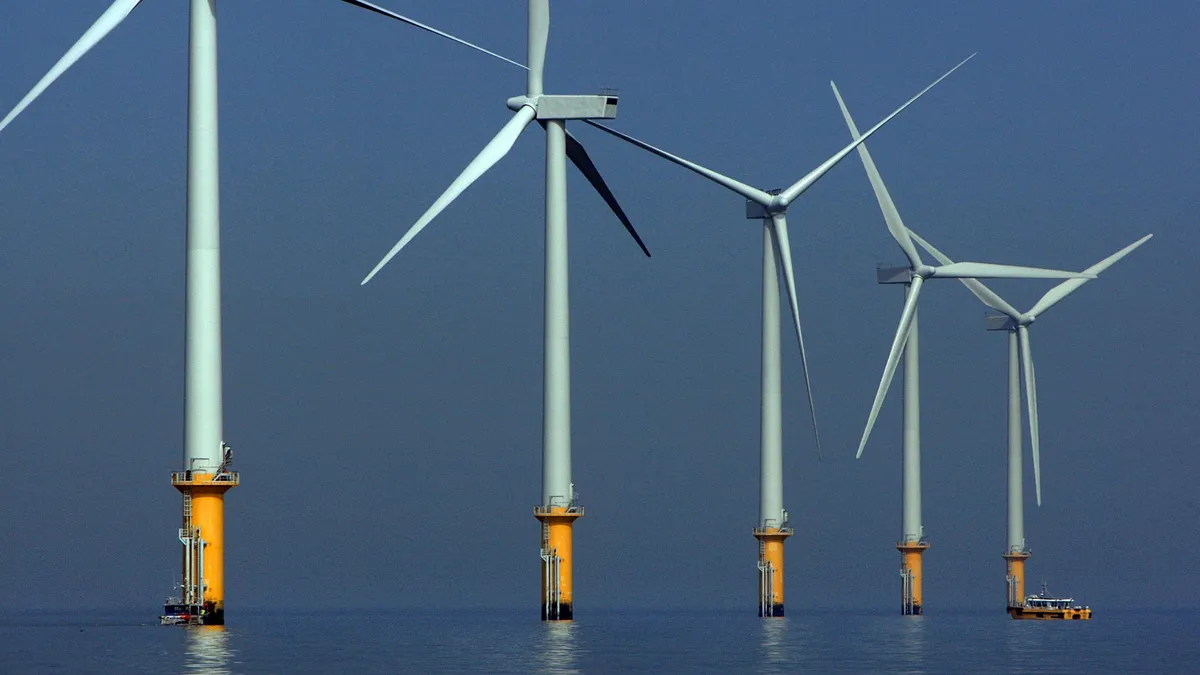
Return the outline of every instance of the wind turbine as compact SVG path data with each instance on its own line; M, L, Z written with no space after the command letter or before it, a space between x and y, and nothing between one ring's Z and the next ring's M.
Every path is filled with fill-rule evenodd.
M239 483L238 473L228 470L233 456L223 441L221 342L217 95L217 52L215 6L213 0L190 0L188 118L186 314L184 459L183 471L172 472L172 484L182 493L183 517L178 539L184 544L182 593L177 602L168 601L167 615L188 616L191 623L224 624L224 493ZM59 77L126 18L142 0L116 0L1 122L0 132Z
M549 0L528 0L528 63L525 95L509 98L506 106L515 113L511 119L361 282L367 284L387 263L456 198L509 152L524 129L536 119L547 133L545 240L543 472L541 504L534 508L534 515L542 524L541 550L542 570L542 620L571 620L573 616L573 523L585 513L575 496L571 473L568 269L566 159L570 158L596 188L646 254L650 255L580 145L566 130L567 120L612 119L616 117L618 98L612 95L548 95L544 93L543 78L550 20Z
M184 546L180 602L170 604L167 615L188 615L190 620L210 624L224 623L224 493L239 484L239 473L228 470L233 456L223 440L220 287L217 65L215 0L190 0L188 119L187 225L184 471L172 472L172 483L182 494L182 522L178 535ZM130 15L142 0L116 0L17 105L0 122L0 133L47 88ZM413 20L365 2L341 0L346 3L369 9L508 61L504 57ZM587 157L580 148L582 167L586 174Z
M919 367L917 321L917 303L923 283L928 279L945 278L1095 278L1091 274L975 262L947 263L940 266L929 266L922 261L865 144L856 146L884 216L889 231L907 257L909 267L880 270L880 283L905 283L906 299L881 380L856 455L860 459L903 353L905 357L904 380L902 538L897 547L902 556L902 613L906 615L923 614L923 577L922 554L929 547L924 535L921 513L919 400ZM861 141L867 136L860 134L835 84L830 83L854 140Z
M759 615L765 617L784 616L784 542L793 532L783 505L780 321L779 267L782 271L799 347L815 440L820 453L820 443L806 354L798 309L794 273L785 213L790 205L868 137L969 60L973 53L922 90L878 123L859 139L849 144L785 190L764 191L687 160L616 130L593 122L588 123L610 134L692 171L744 197L747 201L747 219L762 220L764 237L763 249L760 474L760 506L759 521L753 532L759 543Z
M1025 561L1031 556L1024 537L1022 443L1020 389L1022 368L1024 373L1037 503L1041 505L1040 447L1036 384L1028 328L1038 317L1086 283L1087 279L1073 279L1062 282L1049 291L1027 312L1021 313L985 285L975 279L963 278L962 283L985 305L1001 314L989 316L987 330L1008 332L1008 476L1007 509L1008 539L1005 557L1009 607L1020 605L1025 599ZM1098 275L1154 236L1149 234L1084 270L1085 274ZM909 232L919 245L944 264L953 264L949 258L915 233Z

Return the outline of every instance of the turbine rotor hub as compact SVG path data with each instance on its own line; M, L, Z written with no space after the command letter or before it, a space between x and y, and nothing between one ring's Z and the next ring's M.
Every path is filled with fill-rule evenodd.
M506 103L506 105L509 109L515 112L519 111L523 107L529 106L536 111L539 97L531 97L524 95L509 98Z

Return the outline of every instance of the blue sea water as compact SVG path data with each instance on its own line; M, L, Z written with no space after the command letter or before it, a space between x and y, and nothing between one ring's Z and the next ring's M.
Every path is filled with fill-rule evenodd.
M573 623L542 624L533 611L478 610L453 616L432 612L397 611L293 612L237 612L226 627L160 627L143 615L111 616L101 619L77 613L29 612L0 614L0 673L173 673L198 674L283 673L597 673L628 672L689 673L933 673L992 672L1200 673L1199 612L1113 611L1086 622L1013 622L1002 612L951 612L915 617L863 612L796 612L784 619L763 620L744 612L586 612Z

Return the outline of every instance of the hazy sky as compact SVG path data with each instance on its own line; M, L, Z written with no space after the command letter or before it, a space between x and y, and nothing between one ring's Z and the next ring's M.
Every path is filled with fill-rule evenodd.
M525 90L522 70L334 0L254 0L220 5L225 438L233 447L243 486L227 495L229 613L241 607L527 606L536 613L539 529L530 512L540 495L543 134L534 130L364 289L357 283L509 117L503 101ZM1157 237L1041 318L1032 330L1041 417L1044 506L1036 509L1027 462L1029 577L1098 607L1200 605L1197 423L1196 185L1200 164L1195 3L817 2L554 2L546 90L565 94L620 88L618 128L764 189L789 185L849 140L828 82L834 78L864 129L970 52L980 55L874 137L869 147L907 223L954 258L1082 269L1151 231ZM178 573L179 500L168 473L181 468L187 11L183 3L149 0L0 136L0 318L0 442L0 608L141 606L151 615ZM734 194L581 124L576 130L655 255L647 260L575 171L570 180L574 481L588 512L576 527L576 607L754 607L758 466L761 229ZM901 289L875 284L875 264L902 262L854 154L790 210L792 242L826 459L816 459L795 343L784 334L785 502L797 533L788 543L788 609L844 606L892 611L899 604L900 392L894 388L862 460L852 458L901 308ZM936 281L925 291L921 319L926 608L999 608L1004 596L1006 347L1004 335L984 332L983 307L955 281ZM108 0L0 3L0 113L12 107L108 5ZM525 2L380 0L384 5L523 61ZM1029 308L1051 282L994 284L1017 307Z

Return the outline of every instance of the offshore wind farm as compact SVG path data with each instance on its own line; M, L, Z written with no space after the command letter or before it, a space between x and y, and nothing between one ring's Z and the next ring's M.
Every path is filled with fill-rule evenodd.
M901 553L901 614L918 615L923 614L923 555L929 546L922 521L921 484L918 323L917 312L921 288L926 279L941 278L975 280L979 278L1044 279L1088 279L1090 274L987 263L958 263L939 259L939 266L930 266L924 263L892 199L853 119L835 85L831 84L853 140L860 141L857 149L881 209L889 231L909 261L907 268L880 270L879 279L881 284L899 283L905 286L903 310L856 455L860 459L901 359L904 358L904 403L902 433L902 535L896 546Z
M263 608L432 608L457 617L508 607L595 629L609 610L701 612L716 607L763 619L761 656L768 659L785 616L866 610L946 621L964 607L1004 618L1041 584L1093 604L1101 618L1133 601L1191 605L1181 557L1193 538L1153 514L1188 514L1181 473L1190 399L1186 267L1177 259L1194 236L1168 187L1187 172L1189 138L1173 146L1159 137L1166 120L1188 121L1167 93L1154 114L1130 99L1109 119L1103 91L1129 91L1123 71L1087 76L1097 57L1087 50L1066 59L1034 29L997 19L988 8L952 12L970 31L946 33L917 8L826 8L802 19L788 8L766 40L754 38L740 11L714 2L673 18L661 8L515 1L471 9L338 1L277 12L197 0L191 16L158 3L118 2L89 30L108 2L52 20L32 6L2 18L30 33L0 84L13 109L0 133L10 228L6 415L14 449L0 470L19 479L5 501L10 607L144 608L175 585L181 609L233 627ZM873 263L896 260L897 243L908 264L891 276L910 287L898 329L899 299L877 286ZM1012 59L1008 40L1061 59L1050 66ZM1077 132L1093 124L1132 125L1098 143ZM931 90L912 91L975 51L979 54ZM914 41L890 42L874 21L903 24ZM829 160L788 189L751 188L794 177L825 156ZM1139 549L1113 561L1110 547L1136 529ZM983 301L991 330L1008 333L1008 360L979 322ZM921 294L923 369L917 387L916 297ZM547 135L547 147L517 139L536 120ZM21 99L80 33L80 47ZM840 20L866 16L862 36L847 37ZM1140 579L1145 573L1174 587L1166 596ZM734 191L715 190L663 158ZM862 138L854 120L884 120ZM1099 18L1075 27L1095 41ZM783 349L781 332L794 332L798 349Z

